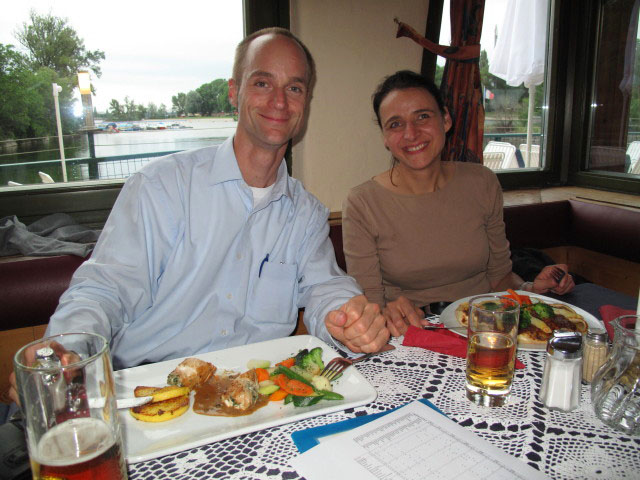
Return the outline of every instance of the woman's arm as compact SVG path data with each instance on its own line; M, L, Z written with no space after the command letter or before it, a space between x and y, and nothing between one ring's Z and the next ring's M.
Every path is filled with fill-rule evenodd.
M348 274L355 278L362 288L366 297L372 302L377 303L381 308L385 305L384 290L376 240L374 221L365 203L357 193L351 192L343 205L342 225L343 245Z
M528 291L534 293L543 294L551 291L557 294L565 294L572 290L575 285L572 277L568 272L568 266L564 264L545 266L532 282L526 282L514 272L510 272L497 282L491 282L492 291L505 291L510 288L516 290ZM555 272L559 269L565 273L559 283L556 279Z

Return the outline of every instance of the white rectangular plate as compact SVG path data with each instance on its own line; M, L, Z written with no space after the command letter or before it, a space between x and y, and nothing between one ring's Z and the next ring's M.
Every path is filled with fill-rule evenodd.
M333 383L334 391L343 395L344 401L322 401L310 407L295 408L292 404L285 405L281 402L272 402L250 415L237 417L225 417L207 416L194 413L191 407L186 413L179 417L162 423L147 423L135 420L126 409L119 412L122 426L126 456L129 463L137 463L232 437L315 416L334 412L370 403L376 399L377 391L358 371L354 366L346 370L341 378ZM247 371L247 362L251 359L269 360L273 365L305 348L310 349L320 346L323 350L323 361L326 362L339 355L334 349L316 337L303 335L284 338L193 356L212 363L221 370ZM116 389L118 398L131 397L136 386L165 386L167 376L184 358L122 370L115 372Z
M456 301L447 306L440 316L440 320L445 327L463 336L467 336L467 329L459 323L455 315L455 311L460 304L478 295L473 295ZM580 308L559 300L541 295L523 291L517 291L518 294L526 295L533 299L537 298L546 303L553 304L562 304L570 306L575 312L583 317L590 329L604 329L603 323L589 313ZM535 351L546 351L546 344L537 344L518 342L518 350ZM507 295L509 292L500 292L488 293L485 295Z

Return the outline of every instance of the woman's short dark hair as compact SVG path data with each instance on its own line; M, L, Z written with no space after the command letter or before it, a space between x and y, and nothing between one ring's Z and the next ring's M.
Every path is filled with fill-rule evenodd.
M376 117L378 125L382 128L379 110L382 102L391 91L398 90L402 90L412 88L420 88L426 90L433 96L437 103L439 109L444 116L445 112L445 105L441 94L437 86L430 80L415 72L407 70L401 70L385 78L383 82L378 86L372 97L373 107Z

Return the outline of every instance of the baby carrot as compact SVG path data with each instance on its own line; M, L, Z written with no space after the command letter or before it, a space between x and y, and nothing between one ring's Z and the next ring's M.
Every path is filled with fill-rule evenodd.
M271 394L269 397L269 401L279 401L284 400L284 399L288 394L289 393L283 390L284 389L279 389Z
M269 379L269 374L267 370L263 368L257 368L255 369L257 376L257 381L260 382L264 381Z

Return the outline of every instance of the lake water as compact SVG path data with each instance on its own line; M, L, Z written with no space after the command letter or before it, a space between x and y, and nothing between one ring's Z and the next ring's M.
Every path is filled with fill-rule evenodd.
M97 158L146 154L150 153L192 149L219 144L235 133L237 122L231 119L181 119L162 120L165 125L180 124L180 128L169 128L160 130L122 131L115 133L102 132L94 134L95 154ZM6 185L9 181L25 184L41 183L41 179L38 172L45 172L57 182L62 181L62 166L56 137L52 137L47 141L29 142L19 142L15 149L5 148L0 158L0 187ZM68 181L88 180L95 177L95 173L90 175L88 162L74 162L73 159L89 158L89 147L87 135L64 136ZM97 175L100 179L125 178L155 157L145 158L102 160L98 163Z

